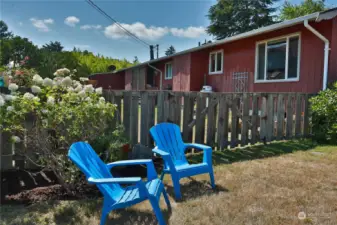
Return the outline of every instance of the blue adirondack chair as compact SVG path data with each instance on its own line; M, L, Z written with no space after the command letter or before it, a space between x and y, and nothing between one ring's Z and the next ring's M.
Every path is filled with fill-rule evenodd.
M150 132L156 144L156 146L152 151L162 157L164 161L164 168L160 179L162 180L165 174L170 173L172 178L174 189L176 199L181 199L181 194L179 180L182 178L196 175L205 173L209 173L212 188L215 188L215 184L213 171L212 164L212 148L205 145L192 143L186 144L183 142L179 126L175 124L169 123L160 123L150 129ZM186 159L185 154L185 150L189 148L194 148L203 150L204 154L202 163L190 165Z
M89 144L82 142L78 142L71 145L68 156L80 169L87 176L89 184L90 183L96 184L99 189L102 193L104 197L102 215L100 225L105 224L108 213L112 210L128 207L148 199L152 206L158 221L160 225L165 225L165 222L159 206L159 200L162 192L166 203L169 209L171 207L170 203L162 181L157 176L153 162L150 160L133 160L119 161L107 164L104 164ZM111 168L118 166L138 165L144 163L147 167L147 182L143 182L140 177L120 178L114 178L110 172ZM119 185L122 184L135 184L135 185L124 188Z

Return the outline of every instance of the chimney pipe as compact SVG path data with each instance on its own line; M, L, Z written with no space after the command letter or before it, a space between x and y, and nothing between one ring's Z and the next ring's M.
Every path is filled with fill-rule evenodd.
M150 45L150 60L153 60L154 58L154 46L152 45Z

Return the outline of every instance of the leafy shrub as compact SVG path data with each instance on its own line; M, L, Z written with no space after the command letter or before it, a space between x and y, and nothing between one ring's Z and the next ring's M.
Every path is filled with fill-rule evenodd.
M76 71L71 71L65 68L57 70L54 74L54 79L44 78L36 74L32 79L25 83L25 89L30 91L20 91L20 86L12 82L8 87L11 91L11 95L0 95L0 129L13 135L11 139L14 145L22 140L26 140L24 146L28 146L28 148L35 149L35 153L39 156L35 158L25 153L24 149L19 149L24 156L35 163L49 169L53 170L59 181L59 183L69 190L73 184L77 182L80 174L74 165L67 158L67 151L72 143L79 141L86 141L90 143L105 135L111 121L114 117L116 106L105 101L101 88L95 88L91 85L84 85L80 82L71 78ZM25 124L27 117L34 119L34 123L33 127L28 128Z
M124 146L129 144L129 141L125 134L125 130L123 125L118 125L114 130L108 129L104 132L104 134L96 139L90 143L91 145L105 162L109 163L120 159L124 157L123 150Z
M337 144L337 81L328 89L324 91L321 91L318 95L310 99L311 104L312 116L312 126L313 138L317 141L321 143L326 143Z

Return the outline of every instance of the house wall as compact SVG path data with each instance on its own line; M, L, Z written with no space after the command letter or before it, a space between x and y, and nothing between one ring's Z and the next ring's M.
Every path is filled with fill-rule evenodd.
M332 21L332 30L330 47L331 51L330 50L329 71L329 82L337 81L337 17L335 17Z
M190 85L191 63L191 55L189 52L188 54L180 55L170 59L156 63L153 64L156 68L162 71L163 77L163 89L167 89L168 86L171 86L173 91L190 91ZM170 62L172 64L173 78L171 79L166 80L165 77L165 64ZM155 79L155 83L158 88L160 87L160 75L158 72L157 74L154 79Z
M207 85L211 85L215 91L222 92L233 92L233 87L232 76L233 72L248 72L249 76L249 91L254 92L298 92L315 93L322 89L324 50L324 42L304 27L304 25L300 24L295 26L275 31L244 39L228 43L218 46L191 53L191 69L191 90L196 91L200 89L204 82L204 76L206 73L206 81ZM254 83L255 63L255 56L256 42L281 36L291 34L297 32L301 32L301 51L300 74L300 80L296 82ZM219 50L224 49L224 70L222 74L216 75L208 75L209 53L215 50ZM309 23L316 29L325 36L331 40L332 38L332 20L315 23Z
M131 86L132 82L132 70L126 70L125 73L125 90L132 90L132 84Z
M104 89L123 90L125 85L125 73L123 72L121 72L117 74L111 73L98 74L90 76L90 80L97 80L97 87L101 87Z

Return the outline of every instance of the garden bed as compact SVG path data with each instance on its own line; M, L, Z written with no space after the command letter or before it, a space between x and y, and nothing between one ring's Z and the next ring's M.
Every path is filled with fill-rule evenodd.
M62 186L58 184L56 177L52 171L39 172L35 171L12 170L1 173L1 204L29 204L43 201L56 200L66 200L89 199L100 197L101 195L95 185L89 185L85 180L77 185L77 186L73 192L69 194ZM118 167L113 169L112 173L114 177L146 177L146 167L142 166L132 166L128 167ZM157 170L160 170L161 160L157 158L154 162Z

